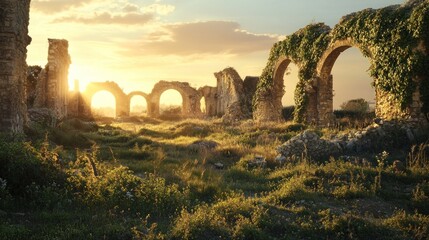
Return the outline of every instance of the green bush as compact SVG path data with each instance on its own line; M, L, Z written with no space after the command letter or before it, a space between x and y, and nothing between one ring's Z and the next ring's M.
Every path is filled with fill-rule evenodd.
M21 196L25 194L27 186L34 184L42 186L47 186L54 182L59 184L63 184L65 180L65 176L59 169L59 161L57 153L48 150L46 143L42 146L41 150L37 150L28 143L20 142L15 142L1 136L0 141L0 178L6 181L6 189L14 196Z
M177 185L167 185L164 179L150 174L143 179L134 175L133 172L126 167L121 166L117 167L112 167L98 161L96 149L89 155L85 153L81 154L68 171L70 172L69 183L70 190L78 199L81 204L85 206L124 210L129 211L136 211L142 214L150 214L153 216L172 216L178 212L181 207L187 205L187 198L185 194L179 190Z
M392 239L394 235L391 230L385 227L376 224L372 222L356 216L354 214L350 213L343 214L339 216L331 213L330 210L323 210L318 213L320 218L321 226L323 233L321 233L329 239Z
M176 220L172 230L172 239L200 240L201 239L231 239L231 232L229 228L225 218L219 214L213 209L205 205L203 205L196 208L193 212L189 212L185 210L182 210L181 214Z
M429 235L429 216L416 213L412 214L409 214L404 211L398 211L391 217L383 221L383 225L399 231L396 236L400 239L427 239Z
M282 115L284 119L284 120L289 121L293 121L294 117L295 106L286 106L288 107L283 107L282 110Z

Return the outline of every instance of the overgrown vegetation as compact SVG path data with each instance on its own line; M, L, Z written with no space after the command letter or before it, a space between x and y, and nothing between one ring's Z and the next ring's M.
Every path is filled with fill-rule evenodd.
M305 109L308 103L308 93L304 90L307 83L315 76L317 65L322 55L331 44L338 40L351 39L364 55L369 58L371 65L369 71L371 76L374 80L373 84L376 88L392 95L402 108L406 106L411 102L413 93L417 87L415 79L420 79L419 88L423 105L422 112L429 113L429 90L428 86L429 66L429 58L423 49L419 49L420 42L425 42L427 47L429 40L429 2L420 0L409 4L391 6L377 10L368 9L345 16L332 30L322 23L311 24L291 35L287 36L285 40L277 43L272 47L267 65L262 73L254 101L254 108L257 108L257 102L273 94L274 90L282 86L273 82L273 75L275 66L282 57L287 57L299 67L299 81L295 93L295 121L303 121Z
M234 125L224 125L218 120L209 121L189 120L178 122L151 121L146 118L134 119L130 122L113 122L104 126L74 119L65 122L53 133L32 136L32 142L16 142L3 135L0 142L0 239L327 239L427 239L429 229L429 172L428 145L424 143L395 153L381 153L375 156L359 156L345 160L335 158L321 164L307 160L281 164L276 161L276 147L305 129L305 125L286 123L273 125L244 122ZM74 140L79 142L83 139L92 145L77 148L72 138L64 142L70 132L82 137ZM258 155L266 158L266 165L249 165Z

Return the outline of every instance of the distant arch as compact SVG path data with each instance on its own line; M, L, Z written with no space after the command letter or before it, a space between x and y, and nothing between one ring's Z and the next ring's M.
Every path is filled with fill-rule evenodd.
M90 105L91 109L91 116L107 117L111 117L115 118L116 116L116 101L115 97L111 92L103 90L94 93L93 97L92 97Z
M93 96L97 93L101 91L105 91L109 92L114 96L116 104L116 117L129 116L129 98L118 85L116 82L92 82L88 84L82 95L84 103L84 115L91 116L91 104Z
M204 101L205 107L204 105L205 110L204 115L209 117L213 117L217 115L217 102L218 96L217 91L217 87L204 86L199 88L198 91L201 97L199 101L201 105L202 103L202 99L204 96Z
M183 104L183 93L182 93L175 89L166 89L160 94L159 103L160 109L160 113L171 110L175 108L176 112L178 110L177 114L183 115L184 111ZM179 107L179 109L176 108Z
M149 104L150 98L148 94L141 91L135 91L131 92L127 95L130 109L129 111L131 112L131 102L133 97L138 96L143 97L145 101L148 113L149 111Z
M150 100L148 105L149 115L153 117L158 117L160 114L160 100L162 93L168 90L172 89L178 91L182 97L182 116L193 117L201 115L200 102L201 97L199 92L195 89L190 86L189 83L183 82L177 82L159 81L154 87L149 97Z

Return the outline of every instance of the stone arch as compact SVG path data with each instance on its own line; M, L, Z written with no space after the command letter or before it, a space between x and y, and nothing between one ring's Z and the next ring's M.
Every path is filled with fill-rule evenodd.
M209 117L213 117L217 115L217 102L218 96L217 91L217 87L204 86L199 88L198 91L201 97L199 101L200 101L201 104L201 100L204 96L205 102L205 108L206 110L205 115Z
M281 55L277 60L275 65L274 65L272 74L273 80L272 85L268 88L269 93L259 96L260 98L257 104L254 114L261 116L264 120L277 121L283 121L282 112L282 98L284 94L284 75L288 67L291 63L295 64L299 70L300 66L291 56Z
M117 83L108 81L109 82L92 82L88 84L85 90L82 94L83 99L84 103L84 116L91 116L91 105L92 99L95 94L100 91L105 91L109 92L114 96L116 104L116 117L129 116L129 112L130 108L129 103L129 98L118 85Z
M201 115L200 102L201 96L199 92L195 89L190 86L189 83L183 82L179 82L175 81L173 82L163 81L159 81L154 87L149 97L148 112L149 116L154 117L158 117L160 114L159 108L160 106L160 98L163 93L168 90L172 89L178 91L182 97L182 115L186 117L193 117Z
M140 96L144 98L146 102L147 108L147 112L149 112L149 106L150 98L148 94L141 91L135 91L131 92L127 95L128 99L128 106L131 108L131 99L135 96ZM129 112L131 112L131 110L130 108Z
M345 51L350 48L355 47L360 50L363 55L371 60L372 56L370 49L363 47L356 43L352 39L348 38L348 39L339 40L334 42L330 44L323 54L318 63L317 70L318 75L319 79L318 86L318 107L317 105L318 113L318 121L320 125L327 125L332 124L334 119L333 112L333 77L331 73L336 61L341 54ZM377 96L376 101L377 103ZM376 91L377 94L377 88Z

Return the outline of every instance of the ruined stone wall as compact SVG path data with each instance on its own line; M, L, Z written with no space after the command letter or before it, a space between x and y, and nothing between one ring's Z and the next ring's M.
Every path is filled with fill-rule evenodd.
M376 116L388 120L392 120L396 119L407 120L413 122L425 122L425 118L421 110L423 103L420 98L420 93L418 87L413 94L411 102L407 108L402 109L399 103L395 99L393 95L386 93L379 89L376 90L376 109L375 107Z
M49 39L49 50L48 54L47 75L47 96L46 101L47 107L53 111L57 119L62 119L67 116L68 94L69 94L68 85L68 72L69 66L71 62L70 57L68 51L68 42L65 40Z
M206 110L205 115L211 117L213 117L217 115L217 87L215 87L205 86L198 89L198 90L203 98L204 96L205 102L205 108Z
M69 96L68 79L68 70L71 62L68 50L68 43L66 40L54 39L48 39L49 44L48 55L48 62L44 69L39 73L36 89L36 95L34 103L34 108L45 108L49 110L55 119L60 120L67 117L68 101Z
M222 71L215 73L214 74L217 80L217 114L223 116L223 121L233 121L245 119L251 117L251 114L249 110L248 106L246 106L246 96L243 84L243 81L237 72L232 68L227 68Z
M26 47L30 44L31 39L28 35L29 14L30 0L1 0L0 3L0 131L4 131L18 133L22 132L27 120L26 112L26 106L25 87L27 67L26 62Z

